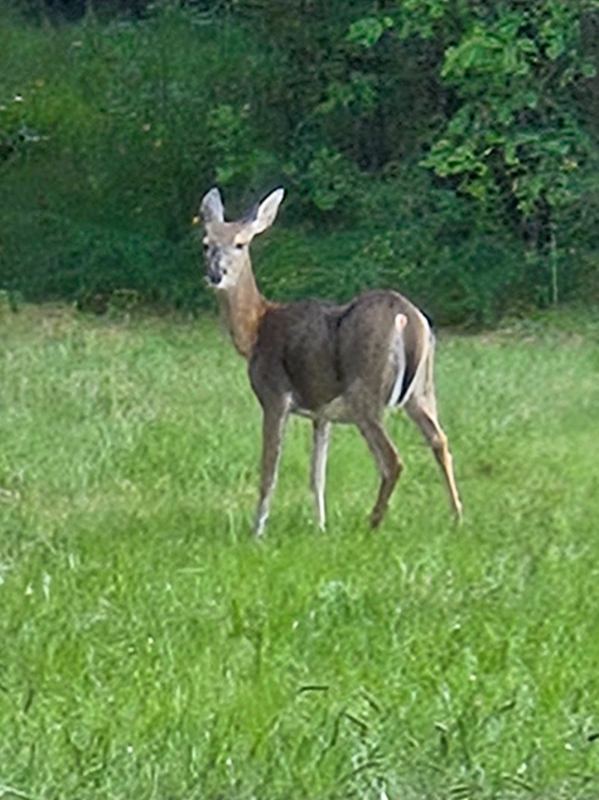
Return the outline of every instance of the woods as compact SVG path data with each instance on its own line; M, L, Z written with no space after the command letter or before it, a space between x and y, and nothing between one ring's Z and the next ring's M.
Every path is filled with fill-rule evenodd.
M279 184L289 192L281 229L260 248L259 279L266 292L281 299L316 294L338 300L366 287L395 286L421 303L442 323L493 325L504 313L571 300L596 301L599 287L597 263L599 196L596 180L599 127L597 60L598 4L596 0L511 2L392 0L377 2L242 0L188 3L113 0L86 4L17 0L0 12L0 290L30 300L59 298L102 309L123 300L198 310L210 303L198 271L199 247L191 222L202 192L217 183L235 214Z

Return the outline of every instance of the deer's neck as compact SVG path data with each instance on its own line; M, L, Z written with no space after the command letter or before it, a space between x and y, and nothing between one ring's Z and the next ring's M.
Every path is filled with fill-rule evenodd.
M271 305L263 298L258 289L249 262L246 270L244 269L236 285L218 294L221 313L234 345L238 352L246 359L250 356L258 335L260 324L265 313Z

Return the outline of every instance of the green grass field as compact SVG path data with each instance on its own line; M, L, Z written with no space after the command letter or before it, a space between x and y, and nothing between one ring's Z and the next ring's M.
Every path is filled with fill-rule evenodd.
M353 428L335 428L329 466L329 528L324 535L316 530L308 486L310 425L299 419L290 424L267 537L258 545L249 536L257 488L260 413L241 362L214 320L90 319L65 309L24 307L17 315L4 308L0 319L0 797L39 800L227 800L489 798L599 798L599 324L595 315L560 314L480 337L440 336L436 375L441 418L450 438L465 509L464 525L454 528L438 468L415 428L399 413L387 423L407 465L387 518L375 535L366 526L378 483L367 448Z

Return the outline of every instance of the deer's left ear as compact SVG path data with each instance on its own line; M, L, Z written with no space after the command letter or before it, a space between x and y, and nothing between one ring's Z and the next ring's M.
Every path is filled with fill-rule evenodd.
M205 195L201 202L200 211L205 223L216 222L224 222L224 208L221 196L218 188L214 187Z
M278 188L270 194L259 204L252 226L252 231L253 235L259 234L271 226L275 219L280 205L284 196L284 188Z

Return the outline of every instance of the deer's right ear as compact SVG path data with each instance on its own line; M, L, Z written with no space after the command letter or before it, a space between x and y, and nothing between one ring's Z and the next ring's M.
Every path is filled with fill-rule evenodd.
M205 223L218 222L224 222L224 208L219 190L215 186L205 195L201 202L200 211Z

